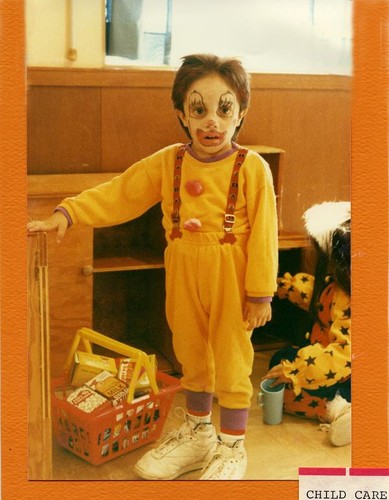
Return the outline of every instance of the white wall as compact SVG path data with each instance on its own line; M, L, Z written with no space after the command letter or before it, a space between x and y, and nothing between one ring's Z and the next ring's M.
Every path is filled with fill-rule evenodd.
M189 53L208 51L210 46L220 55L240 55L248 71L267 73L346 74L351 75L351 32L352 0L315 0L314 16L310 9L311 0L245 0L241 2L246 8L236 11L236 0L222 0L224 8L219 12L221 3L207 0L177 0L174 5L171 64L176 67L180 62L180 57ZM25 0L26 22L26 63L31 66L100 68L108 64L118 65L151 64L144 60L135 61L130 59L110 57L105 60L105 0ZM75 47L77 51L77 59L73 62L66 57L69 46L69 6L74 8L73 22ZM160 0L144 2L144 14L150 22L160 17L160 12L155 9ZM198 12L207 12L206 16L200 15L201 29L198 24ZM217 18L221 21L217 26L213 21Z
M104 67L105 49L105 38L104 31L105 27L104 0L25 0L26 30L26 65L31 66L62 67ZM67 52L69 48L69 12L73 6L73 33L74 47L78 53L76 58L73 62L67 58Z
M191 53L213 51L218 54L226 56L237 55L242 57L245 68L252 72L269 73L314 74L328 74L351 75L351 63L352 4L350 0L274 0L223 0L218 1L200 0L175 0L173 10L171 64L175 66L180 64L180 58Z

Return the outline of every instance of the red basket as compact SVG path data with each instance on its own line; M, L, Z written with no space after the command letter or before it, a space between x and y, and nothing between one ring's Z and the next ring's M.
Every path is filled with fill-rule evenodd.
M60 445L86 461L94 465L99 465L118 457L158 439L161 434L175 394L181 388L179 380L165 373L158 371L156 375L156 385L158 390L149 394L146 398L140 398L131 402L125 401L118 406L97 410L90 414L83 411L66 400L66 395L70 387L68 375L65 370L64 376L52 380L52 414L53 436ZM85 333L93 335L92 341L100 345L105 344L98 341L106 338L100 334L82 328L81 333L82 341ZM127 351L129 347L110 339L106 341L111 346L115 343L117 352ZM78 345L78 338L71 351ZM144 354L143 362L148 358Z

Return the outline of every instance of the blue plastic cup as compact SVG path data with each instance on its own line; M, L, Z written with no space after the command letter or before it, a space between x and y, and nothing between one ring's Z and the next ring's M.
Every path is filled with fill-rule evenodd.
M273 387L270 386L274 383L275 379L264 379L260 385L260 391L257 398L258 404L262 407L263 413L263 422L270 425L276 425L282 423L283 414L284 392L285 384L280 384Z

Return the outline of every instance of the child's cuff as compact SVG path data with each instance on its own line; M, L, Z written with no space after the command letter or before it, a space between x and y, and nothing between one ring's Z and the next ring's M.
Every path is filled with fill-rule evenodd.
M64 207L59 206L55 208L54 212L61 212L66 218L68 222L68 227L70 227L73 223L73 222L68 212Z
M272 302L272 298L271 296L265 297L251 297L247 296L246 298L248 302L257 303L267 303Z

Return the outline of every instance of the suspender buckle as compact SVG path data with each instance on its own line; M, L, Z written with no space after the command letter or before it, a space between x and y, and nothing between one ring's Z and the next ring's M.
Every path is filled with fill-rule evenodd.
M225 214L225 222L227 223L234 224L236 219L235 215L231 214Z
M224 231L229 232L233 231L232 230L232 227L235 222L236 218L235 215L231 214L225 214L224 218L225 220L225 222L223 226Z

